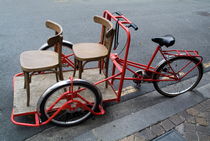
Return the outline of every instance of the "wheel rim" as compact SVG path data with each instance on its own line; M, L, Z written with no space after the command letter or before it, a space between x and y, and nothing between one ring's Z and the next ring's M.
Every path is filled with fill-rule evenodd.
M197 67L187 74L188 71L195 66L198 62L192 60L192 59L183 58L180 58L170 61L170 64L176 74L176 76L177 78L182 78L182 79L178 81L169 81L174 79L169 78L169 77L157 75L157 79L160 80L165 80L167 81L162 81L156 82L156 86L159 88L157 90L161 93L167 95L175 96L181 94L182 94L194 88L198 83L200 81L201 75L199 68L200 67ZM161 73L162 73L166 75L171 75L169 76L174 77L171 72L172 72L169 66L170 65L165 64L159 71ZM186 64L186 66L183 70L183 65L184 67ZM186 75L183 79L182 77L185 75Z
M74 109L67 108L59 112L52 120L52 122L53 122L60 125L72 125L80 122L84 120L90 116L91 112L90 112L79 107L77 109L75 103L69 104L69 106ZM74 92L79 90L84 89L76 94L78 95L76 96L72 96L72 93L69 92L68 94L71 99L80 101L82 103L86 105L93 110L95 110L97 104L95 95L92 90L84 86L78 85L74 85ZM50 108L56 99L57 99L62 95L64 91L69 90L69 86L65 86L56 90L46 101L45 104L44 109L46 117L49 118L57 111L57 108L64 104L67 100L64 98L60 100L59 101L51 110ZM50 109L48 112L47 109Z

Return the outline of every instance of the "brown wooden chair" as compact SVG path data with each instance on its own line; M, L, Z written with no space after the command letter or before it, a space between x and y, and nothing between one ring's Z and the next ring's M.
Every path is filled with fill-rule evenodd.
M42 51L38 50L26 51L20 54L20 64L24 74L24 88L26 88L27 96L27 106L29 106L30 100L30 85L32 74L36 73L34 72L50 71L54 71L56 75L56 79L58 82L58 76L60 80L63 80L62 65L61 61L62 45L63 36L62 35L63 31L61 26L58 24L52 21L48 21L50 20L46 21L46 27L47 27L55 31L55 36L49 38L47 42L50 46L54 46L55 50L56 51ZM59 72L58 70L59 68Z
M108 72L109 58L112 46L113 39L114 35L114 30L113 25L110 21L103 17L99 16L94 16L94 22L95 22L102 25L101 38L99 43L82 43L74 44L73 46L73 50L75 57L75 65L74 72L73 76L75 76L76 70L78 67L79 71L79 78L81 78L84 67L84 66L87 62L94 61L99 61L99 63L100 73L104 63L105 63L105 76L108 77Z

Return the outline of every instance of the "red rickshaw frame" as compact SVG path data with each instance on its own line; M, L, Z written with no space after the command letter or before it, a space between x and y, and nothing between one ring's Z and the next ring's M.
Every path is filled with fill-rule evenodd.
M118 15L116 16L107 10L103 12L103 17L104 17L109 20L113 20L118 23L121 28L126 32L126 36L125 51L123 59L119 58L119 56L115 53L111 53L110 56L110 60L113 64L112 69L112 75L104 79L94 83L94 85L97 85L106 81L108 81L108 83L112 88L117 98L105 100L102 102L109 102L113 101L120 102L121 98L121 95L123 87L124 80L129 80L150 81L175 81L183 78L203 61L203 58L199 55L197 51L193 50L163 50L162 51L161 46L158 45L155 50L150 60L147 65L142 64L140 63L129 61L128 58L129 51L131 39L131 34L129 29L126 25L132 24L132 22L123 15ZM175 56L185 56L196 57L200 59L200 62L193 67L190 71L180 78L178 78L163 74L156 72L156 68L151 66L152 63L154 59L158 52L160 53L165 61L167 61L167 59L166 55ZM18 125L27 126L37 127L48 123L63 109L70 103L76 102L78 105L86 110L90 111L92 114L97 115L103 115L105 112L102 106L99 107L100 111L101 112L96 112L92 110L84 104L76 100L69 100L61 107L47 120L43 122L40 121L39 114L37 111L19 114L14 114L14 109L12 112L11 116L11 120L14 124ZM137 78L129 77L125 77L126 71L127 70L133 73L133 74L140 75L136 73L136 72L129 68L129 66L147 71L154 73L156 73L170 78L174 80L156 80L151 78L147 79L146 79L142 77L141 76ZM35 119L35 123L34 124L28 123L24 123L16 121L15 118L21 116L25 116L28 115L34 115ZM67 56L63 55L63 63L65 63L70 67L74 68L74 63L68 58L74 54L71 54ZM119 84L117 92L114 89L113 85L115 80L119 80ZM13 87L14 85L14 78L22 75L22 73L21 73L14 75L13 82ZM116 68L120 72L116 73ZM183 68L186 67L185 65ZM122 19L120 20L117 19ZM72 79L74 78L69 78Z

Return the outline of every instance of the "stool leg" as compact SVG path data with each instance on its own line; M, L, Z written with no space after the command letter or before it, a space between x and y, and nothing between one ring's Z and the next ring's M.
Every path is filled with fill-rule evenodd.
M27 106L29 106L30 102L30 83L29 85L30 81L29 79L30 79L29 77L29 73L28 72L24 72L25 82L26 89L27 97Z

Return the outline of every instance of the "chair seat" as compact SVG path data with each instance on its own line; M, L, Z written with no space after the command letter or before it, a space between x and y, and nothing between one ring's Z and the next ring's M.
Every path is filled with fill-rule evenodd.
M32 51L26 51L22 53L21 52L20 59L20 63L23 70L24 71L40 71L48 69L53 68L59 64L58 59L58 54L56 52L50 51L40 51L34 50Z
M98 60L98 59L106 57L108 53L108 49L103 45L98 43L77 43L79 44L74 44L73 46L73 50L74 54L77 59L77 60L84 61L91 61Z

